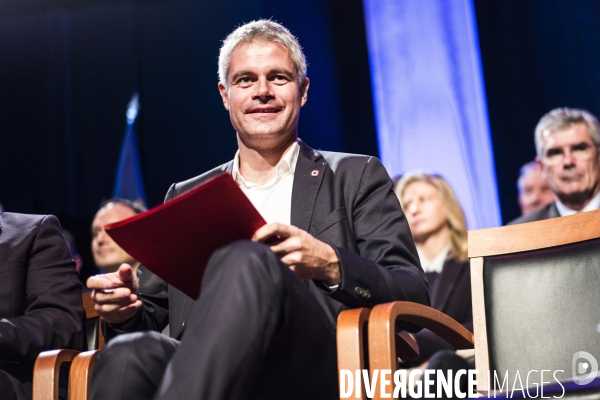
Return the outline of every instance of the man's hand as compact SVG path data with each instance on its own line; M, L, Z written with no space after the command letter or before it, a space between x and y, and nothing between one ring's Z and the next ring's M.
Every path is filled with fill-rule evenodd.
M134 271L129 264L122 264L119 268L117 272L91 276L86 283L88 288L92 290L92 298L95 303L95 309L106 322L110 324L116 324L124 322L133 318L137 312L142 307L142 303L138 298L139 282Z
M305 231L293 226L276 223L272 223L263 226L254 233L252 240L258 242L265 242L267 245L270 240L277 238L280 242L270 246L271 250L280 257L282 262L288 265L297 274L303 279L311 279L320 280L330 286L339 284L341 279L339 260L336 253L331 246L317 239Z

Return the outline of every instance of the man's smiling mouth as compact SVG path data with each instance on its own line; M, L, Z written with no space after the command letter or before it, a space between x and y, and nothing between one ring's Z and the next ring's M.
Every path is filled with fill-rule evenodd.
M273 113L277 113L281 110L278 108L268 107L270 108L255 108L248 111L249 114L254 114L265 113L269 114Z

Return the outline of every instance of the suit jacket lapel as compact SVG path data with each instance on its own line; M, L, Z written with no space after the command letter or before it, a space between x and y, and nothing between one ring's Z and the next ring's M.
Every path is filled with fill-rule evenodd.
M553 202L550 206L548 210L548 218L551 218L560 217L560 215L558 211L558 209L555 202Z
M300 142L300 150L298 160L296 165L292 192L291 211L291 224L309 232L313 212L318 192L326 170L327 164L319 152L314 150L302 142Z

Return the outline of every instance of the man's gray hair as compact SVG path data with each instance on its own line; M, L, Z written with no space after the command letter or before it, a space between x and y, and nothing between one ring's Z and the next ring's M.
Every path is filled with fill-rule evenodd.
M280 24L269 20L262 19L250 22L239 27L232 32L223 40L223 44L220 50L218 68L219 81L228 89L227 75L229 71L231 56L234 49L241 43L248 43L259 39L268 41L277 42L283 45L289 50L291 59L296 69L298 84L300 85L306 76L307 68L306 58L296 37L291 34L287 28Z
M581 109L563 108L556 108L543 116L538 123L535 129L535 141L537 156L542 158L544 139L545 132L568 129L572 124L583 123L587 126L592 141L598 150L600 147L600 125L597 118L589 112Z

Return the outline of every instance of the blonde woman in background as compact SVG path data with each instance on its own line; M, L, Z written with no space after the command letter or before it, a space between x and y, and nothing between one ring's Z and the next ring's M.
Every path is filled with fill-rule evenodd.
M424 173L411 173L403 176L397 181L394 189L406 215L422 266L428 279L432 307L450 316L471 331L473 330L470 276L467 252L467 229L464 213L454 192L446 180L439 175ZM424 329L414 335L420 350L419 359L415 365L424 364L435 352L453 349L447 342L428 330Z

